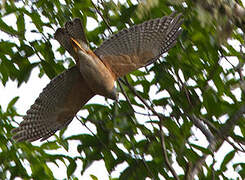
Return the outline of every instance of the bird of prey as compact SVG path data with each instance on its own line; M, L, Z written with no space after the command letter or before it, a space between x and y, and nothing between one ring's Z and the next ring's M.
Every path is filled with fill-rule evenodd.
M60 28L55 32L54 37L70 54L76 61L76 65L57 76L45 87L33 104L27 112L19 126L12 131L15 135L12 137L17 141L27 141L31 142L40 139L45 140L51 136L57 131L67 126L72 120L76 114L86 103L90 99L96 95L101 95L114 100L117 100L117 93L114 84L117 79L139 68L152 63L176 44L177 38L181 31L181 25L183 21L180 15L174 13L170 15L147 21L141 24L133 26L127 29L123 29L103 42L98 48L93 51L89 48L83 28L82 24L80 19L76 18L72 21L67 22L63 28Z

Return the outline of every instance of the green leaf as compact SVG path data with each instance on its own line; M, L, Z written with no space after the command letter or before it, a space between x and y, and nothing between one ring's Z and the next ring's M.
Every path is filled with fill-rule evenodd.
M35 24L36 28L40 31L38 32L43 32L43 25L44 25L41 19L41 17L37 11L33 11L32 13L29 13L30 18L31 16L32 22Z
M1 18L0 21L0 30L14 36L14 35L18 35L19 33L10 26L8 26Z
M92 180L98 180L98 179L95 175L91 174L90 173L90 178L91 176Z
M0 53L2 53L4 55L9 54L7 55L11 55L10 56L14 54L13 49L12 48L16 46L16 44L11 42L5 41L0 41Z
M58 138L58 142L67 152L69 149L69 144L67 140L59 139Z
M19 98L19 96L15 97L9 102L7 109L9 109L13 108L13 107Z
M238 172L242 179L244 179L245 177L245 170L244 172L245 167L245 163L237 163L233 164L233 166L236 172Z
M25 25L24 14L19 14L17 18L17 27L18 31L22 38L24 38L25 30Z
M199 150L203 153L208 155L208 154L212 155L212 153L209 149L199 146L195 144L193 144L191 143L190 145L195 148Z
M57 142L53 141L53 142L48 141L50 142L47 142L41 145L42 150L43 149L52 150L56 150L60 148L60 146L58 146Z
M18 88L23 82L27 82L29 79L31 72L33 69L35 67L39 64L37 63L31 63L33 64L28 63L26 64L22 64L21 67L21 71L19 71L18 78Z
M232 160L235 155L236 151L234 150L231 151L227 154L225 156L221 164L220 169L222 171L224 171L228 168L226 167L228 163Z
M77 166L77 165L74 159L70 158L68 159L70 164L68 165L67 170L67 177L70 177L74 172Z
M56 75L55 71L52 65L49 63L45 61L41 61L41 64L47 76L51 79L55 77Z

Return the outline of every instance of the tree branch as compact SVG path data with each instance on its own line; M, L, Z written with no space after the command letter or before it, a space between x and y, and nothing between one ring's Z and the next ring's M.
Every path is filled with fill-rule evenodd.
M159 125L160 135L161 142L163 154L164 159L167 166L170 171L176 180L179 180L179 178L177 174L172 166L169 161L168 158L165 145L164 136L162 128L162 121L164 117L160 114L155 111L153 107L149 106L147 103L136 91L128 82L126 78L125 77L125 81L124 81L121 79L118 80L120 81L126 85L136 97L138 97L143 104L150 110L152 111L152 113L158 117L160 121Z
M231 131L232 131L239 120L243 115L245 112L245 104L243 104L239 109L239 110L234 113L233 114L231 117L232 118L229 118L225 124L219 131L221 136L223 137L227 137Z
M179 178L177 174L171 164L168 159L167 152L165 144L165 140L162 128L162 119L160 119L159 130L160 128L160 136L162 149L162 153L164 158L164 160L168 168L176 180L179 180Z
M208 147L209 150L216 152L218 149L217 145L220 144L222 144L225 138L226 139L229 135L229 134L234 128L234 127L243 115L245 112L245 104L243 104L239 109L237 112L233 113L233 115L227 121L223 127L218 130L218 136L211 141ZM194 164L190 170L187 175L187 180L191 180L195 178L194 177L200 170L202 166L205 162L207 156L209 156L205 154Z
M186 114L197 128L199 128L201 131L206 137L210 144L215 138L214 136L209 129L205 127L201 120L199 119L194 115L190 115Z
M150 110L151 110L154 115L155 115L160 119L164 118L162 117L164 116L156 112L154 108L148 105L148 104L136 91L128 82L126 78L125 77L125 81L123 81L120 77L119 80L120 81L128 87L135 96L139 98L142 103Z
M102 14L98 8L93 2L94 1L90 0L96 11L98 13L105 23L107 27L111 34L113 33L112 29L111 29L109 24Z

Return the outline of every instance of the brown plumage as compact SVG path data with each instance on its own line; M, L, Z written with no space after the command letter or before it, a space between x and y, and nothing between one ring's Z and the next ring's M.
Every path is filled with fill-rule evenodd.
M27 112L19 126L13 130L14 135L13 138L17 141L34 141L39 139L44 140L50 137L58 130L67 126L76 114L90 98L97 94L113 99L117 99L117 93L114 84L117 78L122 76L141 67L152 63L164 53L174 46L177 38L181 31L180 27L183 21L180 15L172 15L144 22L143 24L135 25L128 29L124 29L103 42L101 46L97 48L94 52L89 49L82 25L81 21L77 18L66 23L64 28L59 28L55 33L55 39L72 55L75 60L77 65L69 69L56 77L50 82Z
M27 140L32 141L42 138L41 140L45 140L52 135L58 130L67 126L76 114L87 101L95 95L89 88L81 75L77 66L74 66L53 79L43 90L43 91L36 100L34 104L30 108L27 112L22 121L19 127L13 130L13 133L17 133L15 134L14 139L21 141Z

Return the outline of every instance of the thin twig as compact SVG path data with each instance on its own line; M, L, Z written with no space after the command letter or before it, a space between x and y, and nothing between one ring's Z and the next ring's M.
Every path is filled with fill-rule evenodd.
M160 114L156 112L154 108L148 105L147 103L136 91L128 82L126 78L125 77L124 81L121 79L118 80L120 81L126 85L136 97L138 97L141 101L148 109L152 111L152 113L158 117L160 121L159 125L160 129L160 135L162 148L163 152L163 156L166 164L168 168L176 180L179 180L178 176L174 169L169 162L166 151L166 149L164 141L164 137L162 129L162 127L161 123L163 119L163 115Z
M110 148L109 150L108 146L106 146L100 138L94 133L93 132L86 124L87 123L85 123L81 120L79 119L77 115L75 116L76 118L88 131L99 140L99 141L105 148L106 149L110 152Z
M126 100L130 106L133 111L135 112L131 102L129 98L125 92L122 86L120 81L118 81L118 83L122 93L126 99Z
M228 59L224 54L223 51L223 49L222 49L219 51L221 55L221 58L223 58L235 69L236 68Z
M147 117L151 116L155 116L157 115L147 113L137 112L139 111L134 111L134 113L145 116L149 116Z
M200 117L198 118L205 123L208 127L216 132L218 132L217 128L209 121L207 119Z
M245 151L244 148L241 145L239 145L240 146L240 148L235 145L236 144L230 141L228 138L225 139L235 150L240 151L240 152L245 153ZM233 139L234 140L234 139ZM239 144L239 143L238 144Z
M179 180L179 178L177 174L172 166L169 161L168 158L166 149L164 136L162 128L162 121L160 118L159 130L160 128L160 133L161 143L163 156L166 164L168 168L176 180Z
M156 179L153 173L146 162L146 161L143 154L142 153L141 157L145 167L146 167L147 170L150 174L153 180L155 180Z
M151 110L154 115L155 115L160 119L164 118L162 117L164 116L156 112L154 108L148 105L148 104L136 91L128 82L126 78L124 80L126 81L122 81L121 77L119 80L120 81L126 85L136 97L138 97L143 104L150 110Z
M193 107L193 105L190 99L189 92L186 88L186 85L185 84L181 79L178 73L175 73L171 70L171 69L169 70L173 72L171 73L173 73L175 74L178 79L178 80L181 84L181 88L183 88L185 92L186 96L187 99L189 104L190 104L191 107Z
M122 93L126 99L126 100L130 106L134 113L141 115L148 116L155 116L157 115L146 113L148 114L140 112L139 112L135 110L134 109L131 102L129 98L125 92L122 86L121 81L118 81L118 83Z
M100 16L105 23L111 34L113 33L112 29L111 29L109 24L102 14L98 8L93 2L92 0L91 1L91 2L94 7L96 11Z

